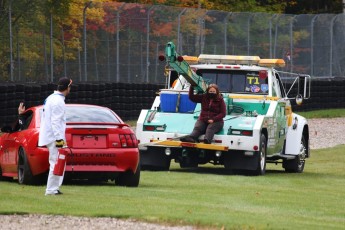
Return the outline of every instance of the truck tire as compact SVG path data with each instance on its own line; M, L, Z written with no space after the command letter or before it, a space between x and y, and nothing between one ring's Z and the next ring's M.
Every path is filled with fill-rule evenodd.
M266 170L266 161L267 147L267 143L266 136L263 134L261 134L260 142L260 146L257 168L254 172L254 175L264 175Z
M293 173L302 173L304 169L305 163L306 150L307 148L305 139L302 135L302 137L300 145L300 151L298 155L292 160L283 160L283 167L284 167L286 172Z

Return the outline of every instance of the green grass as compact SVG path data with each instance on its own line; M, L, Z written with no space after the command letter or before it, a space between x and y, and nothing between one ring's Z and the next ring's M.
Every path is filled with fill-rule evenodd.
M308 119L313 118L330 118L341 117L345 117L345 109L329 109L325 110L318 110L306 112L296 112L296 113L305 117Z
M221 167L216 167L208 165L196 170L183 170L173 163L170 172L158 172L142 171L140 186L136 188L117 187L110 183L98 185L92 184L63 184L62 189L64 196L44 196L45 186L27 186L19 185L15 182L0 182L0 214L27 213L101 217L131 218L149 222L168 223L174 225L191 225L208 228L243 229L344 229L345 223L345 146L341 145L331 149L311 150L312 157L307 161L304 173L300 174L291 174L285 173L280 165L269 164L266 175L257 177L230 175Z

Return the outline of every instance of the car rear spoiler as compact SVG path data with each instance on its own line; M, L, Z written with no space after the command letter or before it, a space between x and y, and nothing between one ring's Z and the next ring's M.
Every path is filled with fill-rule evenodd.
M105 125L108 126L106 125L113 126L117 126L122 128L123 127L129 127L129 125L124 123L108 123L92 122L68 122L65 124L70 125L103 125L101 126Z

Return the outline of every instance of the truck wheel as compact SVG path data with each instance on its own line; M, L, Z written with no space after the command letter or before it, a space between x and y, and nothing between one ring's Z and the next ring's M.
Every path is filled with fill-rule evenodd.
M140 179L140 164L139 164L135 173L134 174L131 170L121 173L120 174L115 180L115 184L119 186L136 187L138 187Z
M260 146L258 162L257 168L254 172L254 175L263 175L265 174L266 166L266 161L267 145L266 136L263 134L261 134L260 142Z
M305 164L306 150L307 149L306 144L304 137L302 137L300 145L300 151L298 155L292 160L284 160L283 163L283 167L284 167L286 172L295 173L302 173L304 169Z
M197 152L193 151L184 150L182 151L182 155L183 156L179 157L179 164L181 168L197 168L198 166L198 157Z
M18 183L21 184L33 184L33 178L32 174L27 158L25 150L22 148L19 149L18 158L18 165L17 169L18 175Z

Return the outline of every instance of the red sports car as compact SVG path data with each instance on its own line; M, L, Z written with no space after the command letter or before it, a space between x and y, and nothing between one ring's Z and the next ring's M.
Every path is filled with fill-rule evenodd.
M139 185L140 173L138 143L135 135L132 129L126 124L121 119L117 114L108 108L94 105L74 104L66 104L66 112L67 126L66 130L67 152L68 152L65 171L65 179L84 179L104 181L111 180L115 180L116 185L136 187ZM11 126L6 126L2 127L2 134L0 137L0 179L7 179L18 178L19 184L33 184L42 183L46 178L49 169L48 152L48 148L38 146L38 139L40 123L40 116L43 108L41 105L27 109L24 113L26 123L19 129L18 122Z

